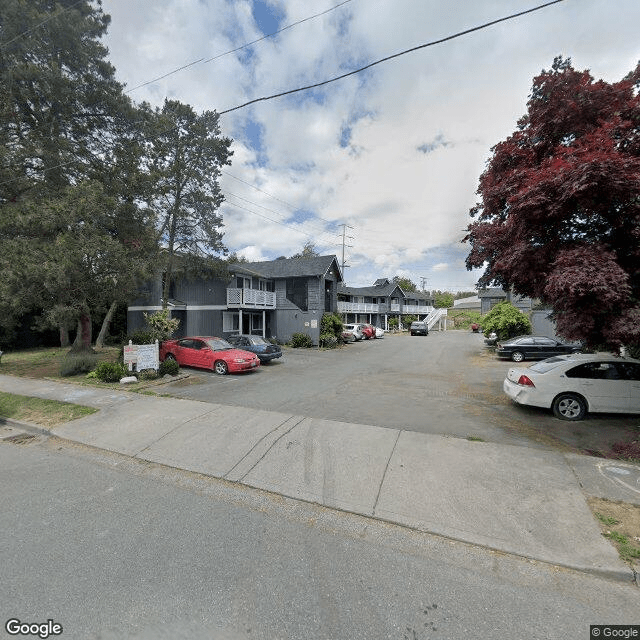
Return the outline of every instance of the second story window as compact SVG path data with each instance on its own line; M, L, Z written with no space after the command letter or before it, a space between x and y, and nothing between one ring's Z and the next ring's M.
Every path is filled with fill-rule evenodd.
M286 281L286 295L287 299L304 311L308 311L307 279L303 278L288 278Z

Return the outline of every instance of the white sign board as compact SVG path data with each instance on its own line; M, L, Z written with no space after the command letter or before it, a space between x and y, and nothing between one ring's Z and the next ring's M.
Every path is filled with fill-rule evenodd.
M153 369L158 370L159 366L159 355L158 342L152 345L138 345L137 364L137 371L142 371L146 369Z
M125 345L124 350L124 362L129 365L129 370L132 370L134 362L136 365L136 371L142 371L148 369L153 369L158 370L159 366L159 346L157 340L155 344L139 345L133 345L130 341L129 345Z

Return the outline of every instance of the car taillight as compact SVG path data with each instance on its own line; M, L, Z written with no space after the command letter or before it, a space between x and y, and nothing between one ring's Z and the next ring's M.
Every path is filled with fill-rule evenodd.
M535 387L534 383L533 383L529 377L525 375L521 375L518 380L518 384L524 386L528 386Z

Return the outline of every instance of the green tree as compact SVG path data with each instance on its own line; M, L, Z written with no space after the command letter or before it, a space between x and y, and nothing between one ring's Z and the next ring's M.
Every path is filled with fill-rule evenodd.
M90 315L109 307L97 292L112 296L111 304L127 293L130 279L139 273L140 260L149 235L137 205L132 170L139 174L139 161L131 134L137 115L129 99L125 97L107 58L108 51L100 41L111 19L99 7L87 1L4 0L0 17L2 44L0 48L0 175L0 255L3 277L0 287L0 301L4 311L0 323L8 327L23 313L44 309L43 319L47 324L57 319L64 331L81 318L83 345L88 348ZM109 198L95 183L101 182L108 188ZM81 266L78 274L68 273L73 266ZM114 261L107 270L105 256ZM92 268L82 272L81 264Z
M0 49L0 103L3 115L1 133L2 150L0 203L14 202L29 194L46 191L56 194L58 190L89 176L95 166L96 155L104 150L105 140L111 139L110 130L129 101L123 97L122 86L115 80L114 69L107 60L108 51L99 40L106 32L110 19L100 8L87 1L59 0L55 3L45 0L3 0L0 28L3 45Z
M495 305L488 314L486 314L482 320L482 328L485 335L495 332L500 340L524 334L530 334L532 329L531 323L528 317L513 305L509 302L502 302Z
M25 200L4 209L0 224L1 247L0 262L4 276L1 287L2 297L9 306L9 314L17 315L26 308L32 307L37 303L44 309L41 321L47 326L69 327L79 322L79 348L89 349L91 344L91 313L104 312L111 301L132 295L137 284L137 277L146 267L145 256L136 257L137 249L121 242L114 230L114 212L116 208L114 198L105 194L101 184L87 182L61 191L58 197L36 202Z
M317 257L320 255L316 248L316 244L308 240L305 244L301 252L295 254L290 257L294 259L297 258L306 258Z
M416 292L417 288L416 284L411 281L408 277L394 276L392 280L393 284L397 285L405 292Z
M441 291L438 290L433 292L434 302L434 306L437 308L448 308L453 307L454 301L454 296L451 292Z
M189 106L173 100L165 100L164 106L153 113L148 109L147 124L147 145L144 161L153 183L149 195L149 205L156 215L158 239L164 250L163 264L165 271L163 294L163 306L167 305L170 287L178 265L182 270L199 269L207 264L212 255L226 253L220 229L224 224L217 211L224 199L218 183L221 167L230 163L231 152L231 139L221 136L217 112L206 111L199 115ZM219 268L219 263L211 259L211 267Z

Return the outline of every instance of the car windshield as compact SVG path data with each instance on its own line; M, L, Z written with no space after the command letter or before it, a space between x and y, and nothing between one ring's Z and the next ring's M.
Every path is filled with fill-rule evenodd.
M264 338L257 336L251 336L253 337L249 338L249 342L253 345L266 345L271 344L264 339Z
M209 347L214 351L221 351L235 348L225 340L219 339L209 339L205 341L208 347Z

